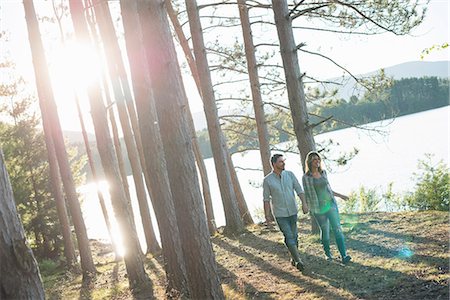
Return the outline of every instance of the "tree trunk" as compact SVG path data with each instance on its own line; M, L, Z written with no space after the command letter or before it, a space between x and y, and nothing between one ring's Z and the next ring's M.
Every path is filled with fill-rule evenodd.
M230 170L231 179L233 184L233 188L236 195L238 207L239 209L240 215L245 225L249 225L254 224L252 217L248 209L247 203L246 202L236 173L234 167L232 160L231 154L227 151L226 150L227 160L227 164ZM225 139L223 136L221 138Z
M50 123L48 125L48 118L43 118L43 126L47 152L48 156L52 193L55 200L57 212L63 238L64 246L64 256L66 260L66 265L70 268L76 265L77 261L74 245L72 240L72 236L66 204L63 193L61 183L61 179L59 174L58 163L51 133Z
M88 87L88 97L90 102L93 121L97 144L106 178L110 186L110 193L112 203L117 220L123 236L124 245L127 250L124 257L128 278L130 288L136 298L153 298L153 290L152 283L145 272L144 263L136 230L130 209L122 184L117 164L117 160L113 152L112 143L109 131L106 110L102 101L100 89L98 82L95 82ZM83 13L83 7L80 1L74 0L69 1L71 15L77 39L80 43L89 42L89 37L87 25Z
M286 0L272 0L274 14L280 45L281 54L285 73L288 96L292 119L298 147L304 172L305 168L305 160L308 152L315 150L315 141L312 133L312 129L309 125L306 102L302 77L300 70L296 46L292 28L292 20L290 19L288 6ZM312 232L315 233L319 232L318 226L314 220L311 220Z
M208 226L211 235L214 235L217 231L215 220L209 183L207 172L203 157L200 148L197 137L194 123L189 105L189 103L186 103L188 120L194 152L201 179L203 196L207 218ZM185 37L175 11L170 0L166 0L165 3L167 10L169 16L176 33L176 35L182 48L191 71L196 70L195 61L193 57L186 38ZM197 86L199 93L201 93L198 75L192 75Z
M309 119L308 117L302 75L300 71L296 46L293 34L292 25L286 0L272 0L273 8L280 46L282 60L285 74L287 91L293 124L302 165L304 170L304 163L308 152L315 150L315 143L312 132L312 128L309 127Z
M15 205L11 186L4 162L3 153L0 148L0 242L0 299L45 299L44 290L37 263L31 250L27 245L24 230Z
M34 6L32 0L24 0L24 5L31 50L34 65L35 77L40 106L42 111L46 112L42 114L42 118L48 118L51 129L59 166L61 177L75 229L81 261L81 266L83 273L85 279L95 275L95 267L93 261L86 229L76 191L64 143L64 141L55 103L43 47L39 31L39 27L35 12Z
M259 144L260 153L263 169L264 176L271 172L269 136L265 118L264 107L260 90L260 85L256 57L256 51L253 42L251 27L248 10L246 3L246 0L238 0L239 11L244 42L248 73L249 75L255 115Z
M224 299L223 293L219 279L209 234L195 165L195 161L187 121L186 95L184 89L175 49L163 1L140 1L139 11L152 85L165 155L172 194L182 243L182 247L188 275L192 299Z
M141 219L147 246L147 252L155 253L161 250L155 235L151 218L145 185L137 147L133 135L125 101L132 101L130 92L129 95L130 99L125 99L124 91L121 87L128 86L128 79L119 73L124 72L123 62L121 54L107 2L96 2L94 8L97 22L104 45L103 47L108 65L116 101L118 111L128 155L133 175Z
M167 292L172 294L175 289L183 297L189 298L190 293L188 279L184 261L180 233L177 226L176 214L166 167L166 162L153 95L151 88L151 84L147 60L143 43L143 36L138 14L138 6L136 1L123 0L120 1L127 51L139 122L141 135L143 137L142 144L145 156L145 170L147 174L152 174L147 184L151 186L151 197L160 232L163 255L165 260L165 270L168 283Z
M222 198L224 208L226 223L226 231L231 233L243 231L244 225L238 207L236 195L234 191L227 157L225 140L222 136L215 98L203 39L198 8L195 0L188 0L186 4L194 51L195 58L204 106L215 166Z
M117 242L116 242L112 233L112 228L108 212L106 206L104 198L102 193L98 187L98 182L99 180L95 166L93 157L92 152L90 148L89 141L85 127L84 120L79 103L77 96L75 94L75 100L83 138L90 168L92 175L94 181L96 186L97 194L102 212L106 225L113 249L115 256L116 261L118 261L120 256L118 252Z

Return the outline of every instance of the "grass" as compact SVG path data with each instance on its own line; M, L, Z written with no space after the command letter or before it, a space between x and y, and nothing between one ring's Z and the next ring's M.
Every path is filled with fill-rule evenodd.
M303 218L299 220L300 238L300 252L307 269L302 273L290 265L288 252L283 244L283 237L276 227L271 228L260 225L250 226L245 233L232 237L219 234L212 238L213 247L226 299L439 299L449 299L449 291L448 212L419 212L350 214L341 214L341 221L345 233L349 254L354 258L349 265L341 264L334 243L331 248L336 259L328 263L324 258L318 236L311 235L309 219ZM53 273L44 273L43 277L48 299L132 299L123 262L115 263L111 253L103 250L106 246L94 241L93 246L98 273L96 278L90 285L84 286L81 281L81 276L51 269ZM153 283L155 299L165 299L165 277L162 265L162 257L150 257L146 258L146 269Z

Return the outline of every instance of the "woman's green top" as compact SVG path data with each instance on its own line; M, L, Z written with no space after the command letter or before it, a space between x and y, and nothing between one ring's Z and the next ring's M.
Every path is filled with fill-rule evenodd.
M313 176L313 184L315 192L319 201L319 212L316 213L326 213L330 208L332 204L333 199L328 189L328 184L327 179L322 176L319 178L314 178Z
M327 212L331 206L331 204L336 202L331 188L328 180L326 171L324 170L321 172L322 184L326 184L325 190L328 190L328 194L321 199L315 189L314 184L314 178L310 171L303 175L302 180L306 200L311 213L314 214L322 214ZM331 199L331 203L328 201L325 201ZM322 191L321 193L326 193Z

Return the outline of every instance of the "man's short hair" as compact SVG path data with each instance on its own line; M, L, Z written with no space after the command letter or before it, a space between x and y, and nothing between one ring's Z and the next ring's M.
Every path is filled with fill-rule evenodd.
M271 164L273 165L277 162L278 158L284 156L281 154L274 154L271 158Z

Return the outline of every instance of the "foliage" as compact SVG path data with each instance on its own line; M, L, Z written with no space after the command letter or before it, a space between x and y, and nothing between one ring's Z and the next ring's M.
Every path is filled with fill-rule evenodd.
M421 59L423 59L432 52L435 51L437 51L445 49L449 47L449 43L447 42L440 44L435 44L432 46L428 48L425 48L422 52L420 56Z
M343 211L348 213L353 212L358 212L362 213L369 212L373 212L378 210L381 199L377 193L375 189L366 189L365 187L361 186L357 192L353 192L349 195L349 199L345 203Z
M22 79L11 76L11 82L2 81L0 85L0 97L1 101L0 110L0 145L4 152L6 165L10 178L15 200L25 231L27 238L37 257L44 258L55 258L61 254L63 244L58 219L55 202L52 196L47 152L44 134L42 130L38 113L36 99L27 95ZM74 149L68 149L69 157L75 181L79 183L84 179L79 173L85 162L84 157L76 158L77 154ZM14 73L13 69L1 71Z
M61 265L57 262L52 260L46 259L42 259L44 260L39 261L39 268L40 272L42 275L49 274L49 275L55 273L59 269Z
M403 211L408 210L407 204L402 196L397 194L393 192L393 184L392 182L388 184L388 186L387 191L382 194L382 198L384 206L384 210L391 212Z
M421 210L434 210L449 211L449 205L450 194L449 183L449 169L443 161L433 162L433 155L427 154L425 159L419 161L418 168L419 168L419 172L413 174L416 178L416 187L415 191L408 195L407 195L405 199L407 203L411 208Z

